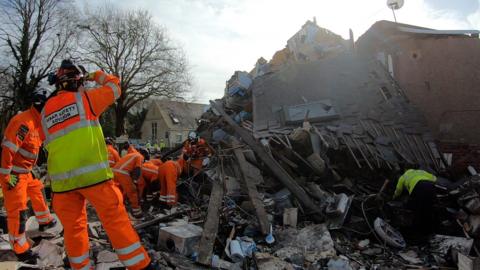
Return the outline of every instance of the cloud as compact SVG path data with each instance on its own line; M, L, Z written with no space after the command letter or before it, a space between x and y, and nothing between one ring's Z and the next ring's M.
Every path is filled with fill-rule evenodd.
M223 95L225 84L235 70L251 70L259 57L270 59L275 52L285 46L288 39L309 19L315 16L319 25L348 38L348 29L352 28L356 39L365 32L376 20L393 20L392 12L387 8L384 0L364 1L350 0L241 0L137 0L121 0L114 3L122 8L146 8L152 13L156 21L167 28L170 36L183 46L190 63L194 81L193 92L198 94L196 99L206 103L209 99L218 98ZM436 9L424 0L407 0L403 8L396 12L398 22L439 29L463 29L480 28L480 9L466 16L456 10L446 9Z
M478 0L479 5L478 6L477 10L473 12L467 16L467 20L473 28L480 29L480 0Z

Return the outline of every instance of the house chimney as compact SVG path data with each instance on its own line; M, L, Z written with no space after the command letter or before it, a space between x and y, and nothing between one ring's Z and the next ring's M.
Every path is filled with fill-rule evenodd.
M350 50L353 52L355 48L354 37L354 35L352 30L350 27L349 32L349 36Z
M314 15L313 19L313 23L316 25L317 25L316 18Z

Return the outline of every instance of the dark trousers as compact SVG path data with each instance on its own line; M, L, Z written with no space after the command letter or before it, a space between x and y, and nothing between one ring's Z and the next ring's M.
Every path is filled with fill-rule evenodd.
M436 193L435 184L430 181L423 181L423 180L417 183L409 197L408 206L413 212L413 221L412 228L417 235L422 238L426 237L433 232L436 225L435 217L433 207L436 196L435 191Z

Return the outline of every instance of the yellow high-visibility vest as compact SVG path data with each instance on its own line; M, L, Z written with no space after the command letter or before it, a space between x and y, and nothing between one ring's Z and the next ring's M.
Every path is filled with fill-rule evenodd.
M433 175L425 171L421 170L417 170L409 169L399 178L394 195L394 198L400 196L404 189L405 189L409 190L408 191L410 195L414 189L414 188L418 182L423 180L427 181L436 182L437 178Z
M113 175L108 162L108 155L102 129L97 117L92 112L83 92L63 92L49 99L41 113L42 130L45 136L44 146L48 153L48 173L51 180L52 192L64 192L86 187L111 179Z

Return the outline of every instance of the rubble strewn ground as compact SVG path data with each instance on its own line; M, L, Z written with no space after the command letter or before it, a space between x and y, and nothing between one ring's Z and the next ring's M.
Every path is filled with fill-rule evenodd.
M480 233L480 175L439 180L437 200L434 211L438 221L428 241L412 238L411 213L402 201L391 201L397 175L403 164L416 164L441 176L447 167L415 108L409 103L392 77L378 64L354 54L346 41L336 38L315 38L316 42L329 40L323 51L308 49L308 56L298 58L301 52L288 52L274 63L260 60L252 73L236 72L228 82L224 98L211 102L211 109L202 116L198 132L216 152L199 174L183 176L177 184L181 203L172 209L164 209L156 202L144 206L146 218L132 221L150 254L166 269L365 269L463 269L478 269L478 237ZM120 269L120 265L94 212L89 208L89 232L96 269ZM35 232L33 224L29 235L38 243L34 249L40 256L39 266L51 269L63 267L63 243L61 235ZM5 262L0 264L0 269L17 269ZM9 251L2 251L1 260L6 260ZM319 31L317 35L333 35L327 31ZM0 250L9 249L0 244Z

